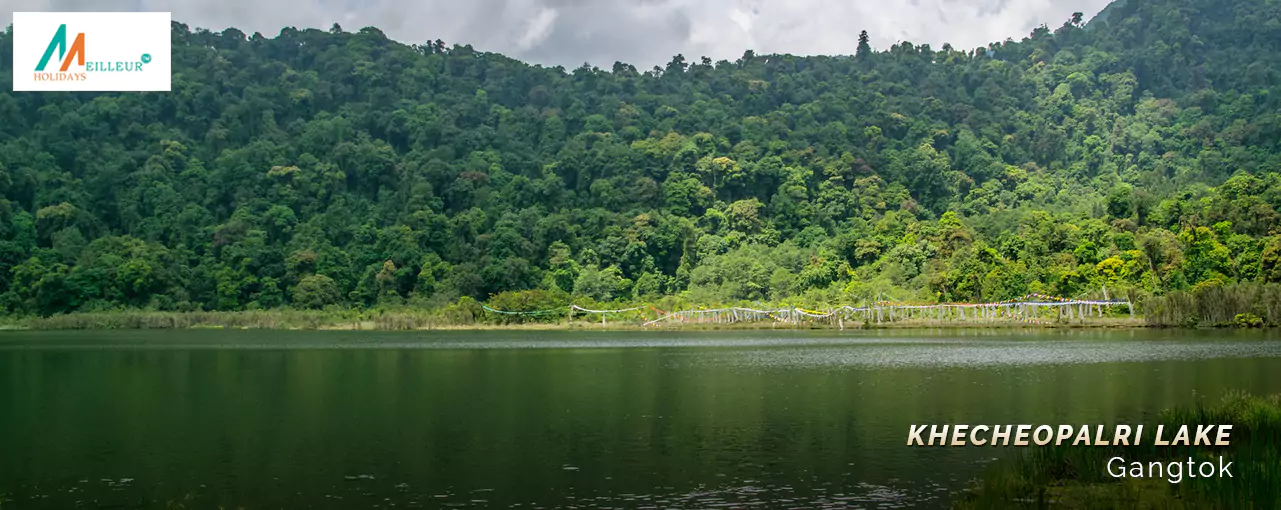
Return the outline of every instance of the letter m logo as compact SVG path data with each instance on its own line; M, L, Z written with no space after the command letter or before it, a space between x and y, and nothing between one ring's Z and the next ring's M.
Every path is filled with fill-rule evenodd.
M66 72L74 58L80 66L85 65L84 44L84 33L78 34L68 50L67 41L67 25L61 24L36 68L36 72L43 72L56 50L62 63L59 72Z

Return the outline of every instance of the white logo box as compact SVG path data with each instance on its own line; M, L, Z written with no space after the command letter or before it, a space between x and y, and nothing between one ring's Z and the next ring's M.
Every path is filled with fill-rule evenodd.
M14 12L13 17L13 91L171 91L171 12Z

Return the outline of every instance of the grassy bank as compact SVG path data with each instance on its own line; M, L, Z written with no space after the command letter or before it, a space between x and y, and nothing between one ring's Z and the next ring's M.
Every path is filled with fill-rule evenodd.
M797 323L779 321L760 316L754 321L720 322L708 320L711 316L682 317L675 315L649 326L644 324L664 316L667 312L739 307L772 309L796 307L813 310L832 310L840 305L792 302L770 303L696 303L679 296L668 296L645 302L596 302L560 292L527 290L495 294L483 303L466 296L445 305L405 304L369 309L357 309L331 306L322 310L279 309L239 311L163 311L126 309L53 315L0 318L0 329L41 330L108 329L189 329L193 328L264 329L424 330L435 329L581 329L608 330L663 329L701 330L800 329L875 329L937 327L961 328L1098 327L1141 327L1147 325L1143 320L1134 318L1126 306L1112 306L1101 316L1097 311L1087 318L1049 315L1028 322L991 313L983 319L974 315L938 320L887 313L883 322L865 318L838 321L835 317L804 319Z
M186 329L190 328L402 330L453 329L758 329L800 328L879 329L934 327L965 328L1016 328L1183 327L1253 327L1276 326L1281 313L1281 285L1208 286L1159 296L1137 296L1134 315L1126 304L1094 310L1084 318L1079 308L1074 316L1065 310L1043 309L1027 321L991 313L982 318L972 312L935 321L925 314L886 313L884 322L862 318L838 321L834 317L809 319L797 324L774 321L760 315L757 322L700 322L714 315L675 316L646 328L642 325L670 311L720 309L726 308L831 310L844 303L860 307L860 303L744 302L709 303L693 302L682 296L667 296L647 302L595 302L561 292L534 290L497 293L483 303L467 297L443 305L403 304L367 309L332 306L323 310L279 309L238 311L161 311L128 309L0 319L1 329ZM603 314L586 310L615 310ZM570 304L583 307L571 312ZM726 319L728 312L714 318Z
M1150 445L1111 447L1054 447L1036 448L994 464L975 488L959 499L955 506L964 509L1022 507L1033 508L1281 508L1281 394L1264 397L1235 393L1212 405L1202 404L1165 411L1159 421L1167 426L1221 424L1233 424L1230 447L1157 447ZM1126 462L1185 462L1189 456L1196 462L1215 462L1220 455L1233 464L1232 477L1183 477L1180 483L1171 483L1165 478L1113 478L1106 471L1108 459L1122 456Z
M609 317L602 323L599 316L569 320L519 322L495 320L482 314L475 315L407 309L384 311L332 310L323 311L295 310L189 312L126 311L94 313L79 313L42 317L10 318L0 324L0 329L17 330L156 329L248 329L351 330L640 330L737 330L784 329L848 329L962 328L1003 329L1048 328L1127 328L1148 326L1144 320L1121 317L1094 318L1084 321L1027 323L1013 320L983 321L951 321L939 322L915 319L881 323L847 322L836 324L821 322L792 324L773 321L726 323L666 322L644 327L642 319L634 317Z
M41 317L12 318L4 324L9 329L52 330L101 329L298 329L314 330L337 329L372 330L406 330L458 326L437 314L407 312L374 312L351 310L270 310L264 311L165 312L147 311L127 311L92 313L78 313Z

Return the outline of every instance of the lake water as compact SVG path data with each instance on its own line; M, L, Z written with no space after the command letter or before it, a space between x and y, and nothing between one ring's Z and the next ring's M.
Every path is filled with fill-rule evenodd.
M10 332L0 334L0 508L696 508L730 507L883 508L942 506L1007 448L909 448L904 446L909 423L1148 423L1164 408L1222 396L1228 390L1281 393L1281 341L1277 333L1135 331L649 332L441 332L417 333L212 331Z

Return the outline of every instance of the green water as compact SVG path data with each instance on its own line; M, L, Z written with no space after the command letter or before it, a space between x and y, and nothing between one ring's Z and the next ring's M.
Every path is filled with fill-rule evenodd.
M910 423L1083 423L1142 422L1163 408L1221 396L1226 391L1281 392L1281 341L1276 333L1076 332L793 332L617 333L513 332L445 333L147 331L143 332L0 333L0 508L498 508L939 507L1007 448L906 448L906 432Z

